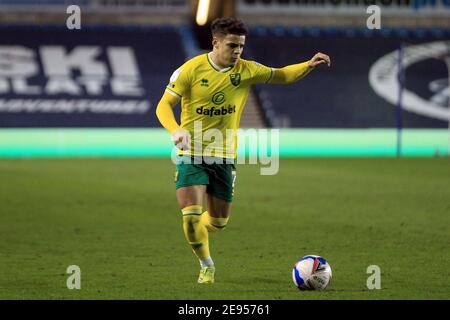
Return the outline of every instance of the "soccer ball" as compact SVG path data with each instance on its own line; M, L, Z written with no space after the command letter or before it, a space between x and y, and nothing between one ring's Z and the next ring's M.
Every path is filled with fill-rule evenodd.
M326 289L331 281L332 275L331 267L328 263L323 257L315 255L306 255L296 262L292 272L293 281L299 290L319 290L321 291Z

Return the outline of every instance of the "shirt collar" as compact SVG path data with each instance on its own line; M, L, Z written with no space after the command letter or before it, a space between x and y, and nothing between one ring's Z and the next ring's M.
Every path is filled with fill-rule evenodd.
M213 68L217 71L223 73L229 71L232 67L221 68L217 65L214 62L212 58L212 52L209 52L208 55L208 59Z

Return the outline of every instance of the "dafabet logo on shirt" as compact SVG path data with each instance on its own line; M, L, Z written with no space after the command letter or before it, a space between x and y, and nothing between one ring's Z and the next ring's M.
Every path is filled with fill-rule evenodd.
M217 116L230 114L236 112L236 105L233 106L230 104L227 106L224 105L219 108L214 107L214 106L209 109L208 109L203 106L196 109L196 112L201 115L204 115L212 117L213 116ZM226 99L226 95L222 92L216 92L212 97L211 101L216 105L220 105L224 103Z
M225 94L222 92L218 92L214 94L211 101L215 104L218 105L222 104L226 99Z
M222 106L219 108L214 107L214 106L209 109L208 109L203 106L200 107L196 109L196 112L201 115L203 114L204 115L212 117L213 116L217 116L231 114L236 112L236 105L233 106L229 105L227 106Z

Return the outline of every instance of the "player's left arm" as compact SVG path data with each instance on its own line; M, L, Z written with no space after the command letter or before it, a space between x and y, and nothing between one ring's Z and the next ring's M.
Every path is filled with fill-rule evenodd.
M290 84L295 82L306 76L307 74L315 68L320 65L325 64L329 67L331 65L331 61L329 56L325 54L319 52L313 56L310 60L297 64L289 65L282 68L273 68L273 74L272 78L269 83L284 84Z

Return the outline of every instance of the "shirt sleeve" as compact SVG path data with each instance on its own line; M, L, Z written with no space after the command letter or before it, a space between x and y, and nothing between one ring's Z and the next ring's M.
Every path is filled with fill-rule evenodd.
M185 66L181 66L181 67L174 71L170 78L169 83L166 87L166 91L173 95L174 95L180 98L186 95L189 91L190 86L189 73L186 67Z
M272 79L274 71L273 68L269 67L266 66L254 61L249 61L249 65L251 77L251 84L257 84L268 83Z

